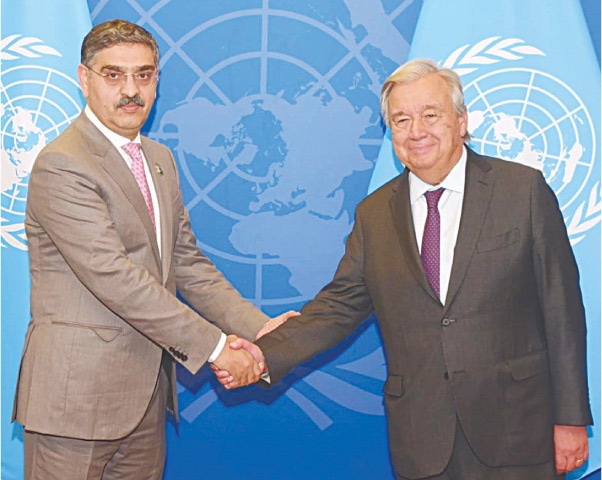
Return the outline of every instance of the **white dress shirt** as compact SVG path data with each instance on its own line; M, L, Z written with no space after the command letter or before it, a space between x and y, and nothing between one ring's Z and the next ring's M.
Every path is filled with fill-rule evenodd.
M445 189L438 203L441 229L440 234L440 303L445 304L453 262L454 252L459 229L465 184L465 175L467 156L466 148L464 148L460 159L447 176L439 185L434 186L426 183L412 173L409 174L410 197L412 214L418 247L421 251L422 240L427 214L427 204L424 192L431 190L435 190L441 187Z

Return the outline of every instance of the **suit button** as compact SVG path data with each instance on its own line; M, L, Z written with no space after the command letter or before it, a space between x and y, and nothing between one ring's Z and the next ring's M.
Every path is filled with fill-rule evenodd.
M447 371L444 373L444 378L445 380L449 380L449 375Z
M169 350L172 354L175 354L175 351L174 347L169 347L168 351Z
M444 326L448 326L455 322L455 319L448 318L444 318L441 323L443 327Z
M183 354L181 356L181 360L185 362L189 359L188 358L187 355Z

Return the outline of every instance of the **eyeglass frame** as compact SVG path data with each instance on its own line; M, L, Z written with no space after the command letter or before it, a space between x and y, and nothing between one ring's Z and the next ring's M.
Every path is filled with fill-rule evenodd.
M91 66L85 65L86 68L97 75L103 78L106 83L111 86L123 85L128 77L132 77L136 85L140 85L140 79L138 76L141 74L150 74L152 71L152 77L148 84L149 86L153 80L157 84L159 80L159 69L155 67L151 70L151 69L134 72L127 73L120 70L110 69L112 71L109 73L104 73L95 71ZM118 82L114 85L110 85L111 80L107 78L112 74L117 74L119 78L118 77ZM144 86L148 86L143 84L142 84Z

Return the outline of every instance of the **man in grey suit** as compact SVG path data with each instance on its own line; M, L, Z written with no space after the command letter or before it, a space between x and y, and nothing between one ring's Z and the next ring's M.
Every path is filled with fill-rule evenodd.
M539 171L521 165L479 155L467 147L467 116L460 79L455 73L426 60L415 60L399 68L384 84L381 105L384 120L391 129L395 153L407 170L365 199L357 208L355 223L333 281L302 309L301 315L257 341L264 354L272 383L279 381L293 366L338 343L375 310L389 370L384 389L392 464L397 478L527 480L542 480L564 477L564 473L582 465L588 457L587 425L591 423L585 364L585 322L577 268L556 198ZM432 209L424 197L440 197ZM227 372L217 374L229 388ZM241 339L232 348L249 347Z
M31 320L26 337L12 418L24 425L25 479L162 479L165 454L165 415L168 408L177 416L175 361L194 374L208 361L234 372L238 386L257 381L262 369L248 352L223 347L238 337L253 340L287 317L288 313L272 320L241 297L197 247L182 200L175 163L167 148L139 135L156 97L159 54L156 42L145 29L120 19L97 25L84 39L78 75L87 104L84 112L38 156L30 178L26 220L31 272ZM190 303L191 308L177 299L176 290Z

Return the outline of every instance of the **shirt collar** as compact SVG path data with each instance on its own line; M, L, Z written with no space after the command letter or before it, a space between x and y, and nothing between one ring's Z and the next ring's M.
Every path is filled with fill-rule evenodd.
M467 157L467 151L465 146L463 146L461 156L459 160L442 182L436 186L431 185L425 182L411 172L409 174L410 199L412 204L418 200L426 191L433 190L440 187L452 191L463 194L465 185L465 176Z
M121 152L120 148L131 142L136 143L140 143L141 141L140 133L138 133L136 137L133 141L114 132L104 125L93 112L87 104L84 111L89 120L100 130L102 134L106 136L113 146L114 145Z

